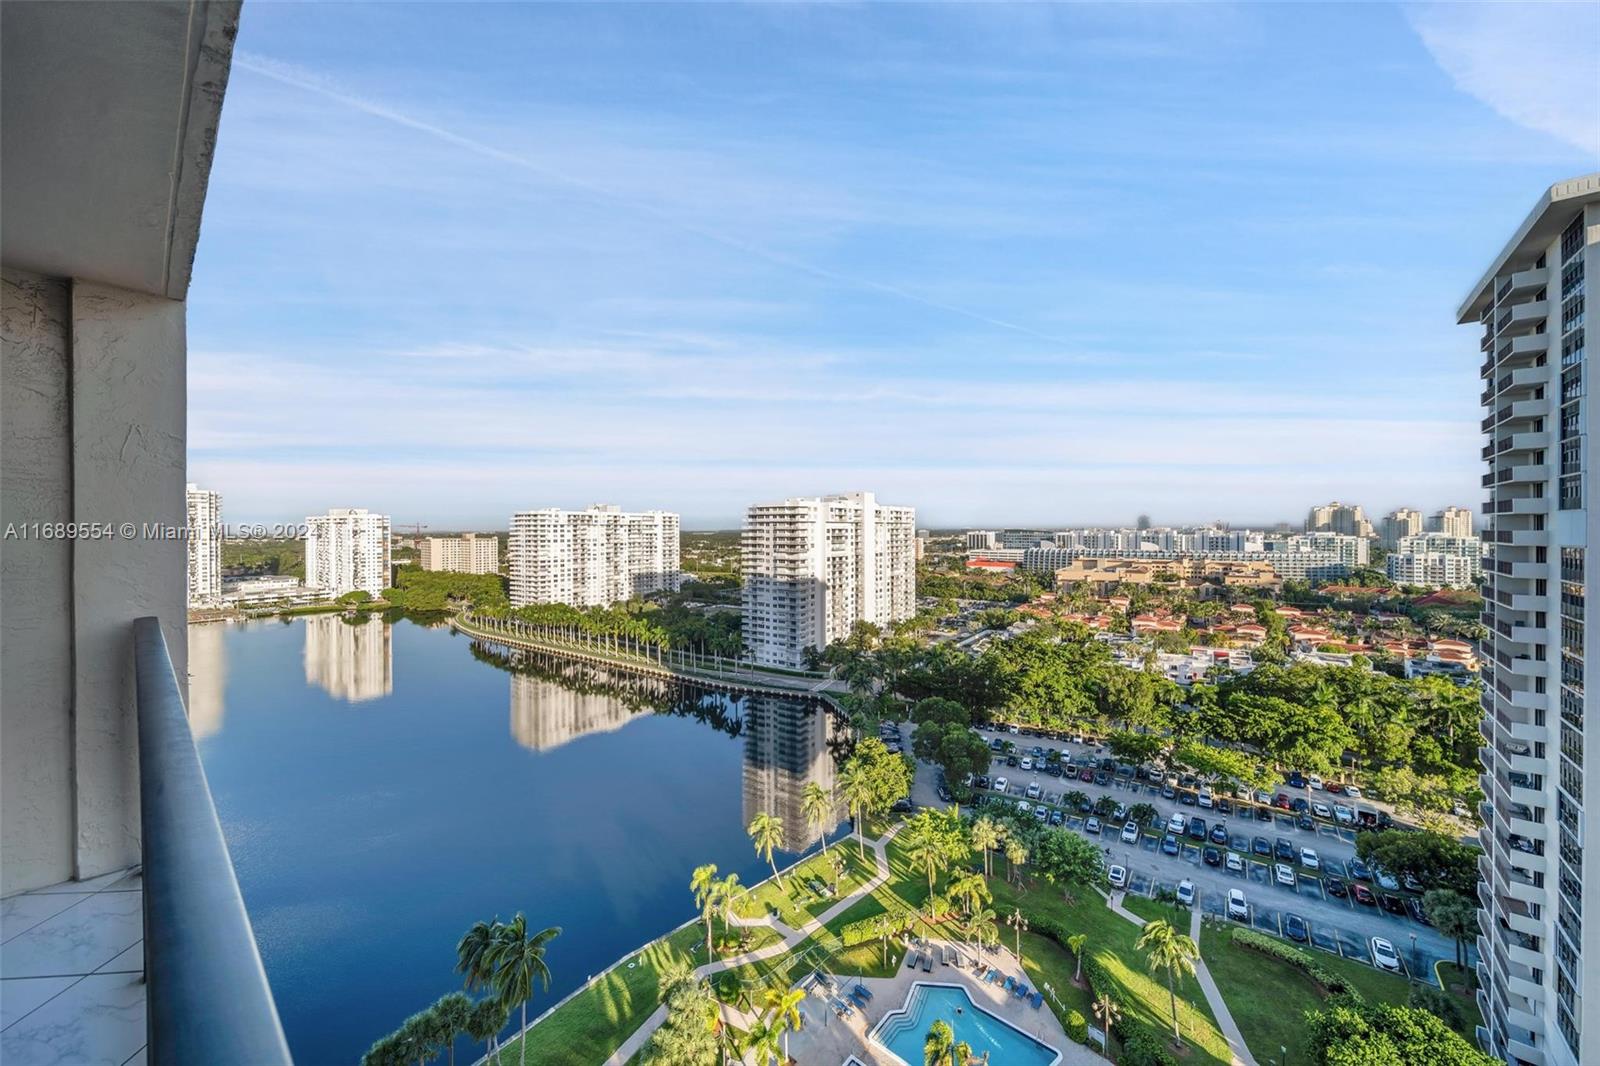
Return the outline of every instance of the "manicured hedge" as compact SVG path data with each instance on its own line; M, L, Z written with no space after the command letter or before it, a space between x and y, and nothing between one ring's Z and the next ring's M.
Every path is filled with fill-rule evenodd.
M878 922L884 915L878 915L848 923L840 929L839 935L844 947L850 947L871 942L879 938ZM891 912L890 916L896 923L898 931L908 928L915 922L917 916L910 912Z
M1359 992L1342 977L1323 968L1315 958L1306 952L1270 936L1247 929L1236 928L1231 931L1232 942L1236 945L1280 960L1298 969L1328 993L1342 994L1359 1002L1362 998Z
M1088 1028L1087 1021L1080 1011L1073 1009L1068 1014L1065 1025L1065 1030L1068 1038L1079 1044L1088 1044Z

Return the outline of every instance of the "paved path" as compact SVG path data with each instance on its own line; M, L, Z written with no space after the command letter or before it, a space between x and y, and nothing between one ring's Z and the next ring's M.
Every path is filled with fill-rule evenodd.
M811 918L798 930L770 916L754 918L733 918L734 924L744 926L767 925L784 937L780 942L734 957L705 964L696 968L694 974L707 978L716 973L786 953L813 934L822 931L824 926L857 902L874 891L888 879L890 872L885 845L901 829L898 825L872 844L878 872L853 892L842 898L817 917ZM644 1047L653 1033L666 1020L667 1008L662 1004L641 1025L606 1061L606 1066L623 1066ZM748 1015L726 1009L724 1016L748 1026Z
M1258 1066L1244 1040L1203 958L1196 958L1195 963L1196 976L1221 1032L1230 1045L1233 1066ZM1142 928L1147 920L1121 906L1125 893L1118 891L1109 894L1108 905L1113 912ZM1192 910L1189 934L1198 947L1202 926L1202 912L1197 908Z

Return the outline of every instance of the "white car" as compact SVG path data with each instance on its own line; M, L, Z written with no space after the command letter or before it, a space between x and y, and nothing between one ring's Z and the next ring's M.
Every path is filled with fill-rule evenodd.
M1192 881L1185 879L1178 884L1176 894L1179 904L1192 907L1195 903L1196 893L1195 886Z
M1343 804L1336 804L1333 809L1335 820L1342 825L1353 825L1355 818L1353 809Z
M1225 862L1225 866L1227 870L1234 872L1242 872L1244 868L1244 859L1238 852L1230 851L1226 853Z
M1024 771L1030 771L1034 769L1033 759L1030 757L1024 757L1020 759L1019 768Z
M1323 779L1314 773L1307 776L1307 784L1311 790L1322 791L1325 787Z
M1203 788L1198 792L1197 801L1199 807L1208 809L1212 808L1214 804L1213 795L1209 788Z
M1041 793L1041 787L1039 782L1035 781L1028 784L1025 795L1030 799L1035 799L1039 797Z
M1244 892L1239 889L1229 889L1227 908L1228 918L1246 922L1249 918L1249 911Z
M1401 961L1394 946L1388 939L1374 936L1371 940L1371 947L1374 960L1378 967L1389 972L1401 972Z
M1300 864L1310 870L1320 870L1320 862L1319 857L1314 849L1307 847L1302 847L1300 851Z
M1331 819L1333 816L1333 811L1327 804L1320 801L1313 801L1310 806L1314 816L1324 819Z
M1096 817L1091 816L1086 820L1084 828L1086 833L1099 834L1102 828L1100 820Z
M1344 794L1354 799L1359 799L1363 798L1363 794L1360 788L1352 784L1344 787Z
M1007 727L1007 732L1011 735L1018 735L1020 731L1019 726L1015 725L1011 725Z
M1123 866L1117 865L1113 865L1108 868L1107 874L1110 885L1114 888L1120 889L1125 888L1127 881L1127 870Z
M1121 842L1129 844L1135 843L1139 840L1140 832L1137 822L1129 821L1124 824L1121 833Z
M1376 882L1382 888L1391 892L1400 890L1400 881L1391 874L1379 868L1374 867L1372 871Z
M1187 824L1187 819L1180 811L1171 815L1167 824L1167 831L1174 834L1182 835L1186 830Z
M1016 804L1017 810L1024 814L1031 814L1033 810L1033 805L1025 800L1018 800Z
M1006 792L1008 788L1008 780L1004 777L996 777L993 782L993 790L1002 793Z
M1276 884L1293 888L1296 884L1296 877L1293 868L1283 863L1275 863L1274 869Z

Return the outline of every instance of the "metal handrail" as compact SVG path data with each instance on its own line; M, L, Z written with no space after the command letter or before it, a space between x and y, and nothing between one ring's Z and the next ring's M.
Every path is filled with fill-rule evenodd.
M156 1066L185 1066L198 1063L288 1064L292 1061L189 724L159 619L147 616L132 623L138 711L148 1061Z

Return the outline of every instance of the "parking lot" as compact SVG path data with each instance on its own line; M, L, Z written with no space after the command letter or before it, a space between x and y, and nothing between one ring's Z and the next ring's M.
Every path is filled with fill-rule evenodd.
M1061 824L1103 844L1108 862L1128 870L1128 893L1153 897L1187 879L1196 886L1196 905L1210 915L1225 917L1228 889L1244 891L1252 928L1284 937L1286 916L1297 915L1306 924L1308 946L1371 964L1370 938L1377 936L1393 942L1404 970L1426 974L1437 959L1454 960L1454 943L1402 910L1415 894L1351 878L1350 862L1355 858L1356 830L1314 817L1311 829L1301 829L1291 813L1268 809L1268 820L1261 820L1254 804L1247 808L1234 801L1229 814L1163 798L1161 785L1111 775L1107 784L1053 776L1006 765L1004 756L996 755L989 773L1007 778L1005 801L1043 803L1051 813L1061 811ZM1065 807L1065 795L1080 791L1091 805L1105 796L1127 808L1143 802L1156 808L1158 818L1132 843L1122 842L1122 821L1104 817L1101 834L1087 832L1088 813ZM1092 745L1012 735L996 730L983 730L985 740L1011 740L1023 756L1037 746L1071 754L1075 769L1091 756L1104 758L1106 753ZM1162 852L1167 819L1175 813L1205 819L1207 839L1199 841L1178 833L1178 855ZM1219 859L1231 850L1243 859L1239 870L1203 862L1203 848L1216 847ZM1293 852L1294 858L1255 854L1257 837L1274 851L1282 839ZM1273 865L1280 860L1293 869L1293 886L1276 883ZM1299 862L1300 848L1314 848L1319 866L1312 870ZM1357 903L1353 888L1362 884L1373 893L1373 905ZM1227 843L1213 842L1209 833L1219 821L1226 827ZM1314 799L1320 794L1284 787L1279 791ZM1039 798L1028 801L1025 791L1037 783ZM988 802L998 801L1002 794L992 789L985 796ZM1385 903L1403 912L1386 910Z

